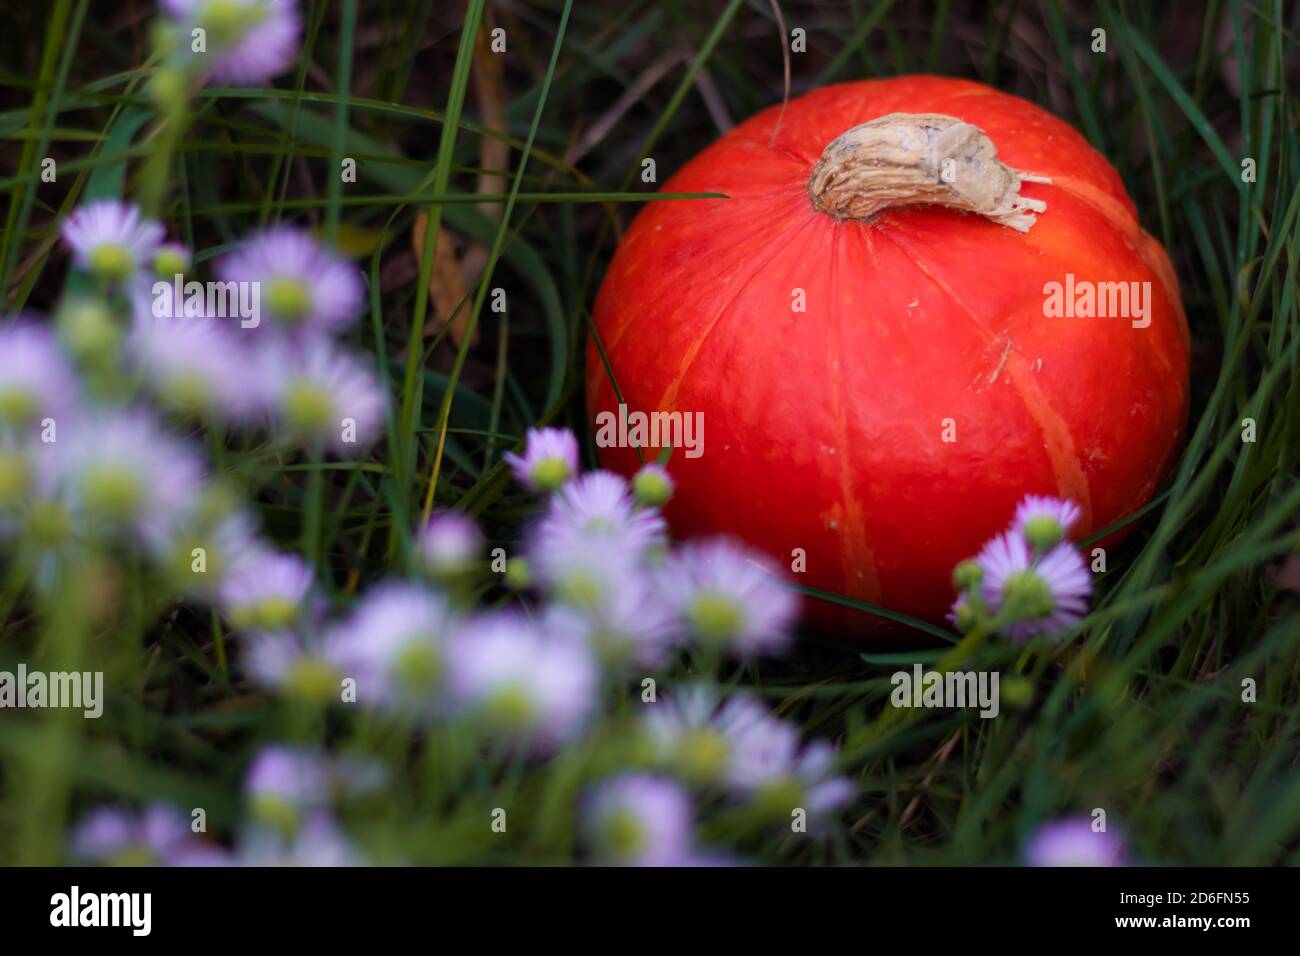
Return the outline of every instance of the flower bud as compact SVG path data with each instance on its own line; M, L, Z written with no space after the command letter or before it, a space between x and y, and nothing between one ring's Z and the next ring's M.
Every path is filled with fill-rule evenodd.
M660 508L669 501L673 493L673 483L665 468L656 464L647 464L639 470L633 478L632 485L635 498L641 504L649 507Z
M980 565L974 559L967 559L956 565L953 574L953 583L957 590L964 591L977 586L981 583L983 576L983 571Z

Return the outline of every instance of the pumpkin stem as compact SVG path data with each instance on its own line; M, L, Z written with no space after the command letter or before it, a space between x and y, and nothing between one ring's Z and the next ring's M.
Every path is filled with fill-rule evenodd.
M995 145L981 129L947 115L894 113L849 129L826 146L809 179L808 191L814 207L839 219L869 219L889 206L938 205L975 213L1022 232L1028 232L1047 203L1019 195L1022 182L1050 183L1051 179L1014 170L997 160Z

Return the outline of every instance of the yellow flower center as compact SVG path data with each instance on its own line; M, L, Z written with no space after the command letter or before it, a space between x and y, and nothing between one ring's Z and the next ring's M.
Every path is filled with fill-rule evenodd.
M209 0L200 9L195 19L196 23L207 31L209 40L214 49L224 49L235 45L250 31L266 18L266 11L261 4L242 3L237 0Z
M0 507L11 507L19 503L31 486L32 470L29 462L20 453L11 452L0 455Z
M702 784L717 780L725 768L729 755L729 748L724 736L714 731L702 728L687 732L678 744L676 757L680 767L680 771L691 783Z
M310 288L303 282L293 278L279 277L268 282L266 297L268 307L275 317L286 324L292 324L298 322L308 314L312 306L312 296Z
M491 723L510 730L520 730L528 728L533 722L535 711L534 703L527 691L522 687L513 684L504 686L496 690L487 701L486 716Z
M532 480L539 490L547 492L554 491L563 485L570 476L570 470L566 461L560 458L546 458L536 463L533 467L531 473Z
M11 387L0 390L0 419L14 425L22 426L28 424L34 417L38 409L35 397L27 390L17 387Z
M692 625L701 639L707 643L721 644L735 636L743 626L744 620L743 610L731 597L715 592L703 592L696 597L689 608L688 617Z
M27 530L39 546L54 547L63 542L71 532L72 524L71 517L67 510L59 503L50 501L37 501L32 504L27 516Z
M114 465L103 465L90 469L83 480L83 495L87 508L93 513L115 520L125 520L134 517L139 511L144 500L144 490L137 474L131 469Z
M426 640L416 639L408 642L397 655L394 664L394 670L405 685L414 690L425 690L435 687L441 679L443 670L441 657L436 647Z
M332 424L334 407L330 394L313 382L300 381L293 384L287 389L283 402L283 413L290 428L300 434L316 434L329 428Z
M341 687L340 675L329 663L316 658L307 657L296 662L289 674L286 683L286 689L292 694L305 699L320 701L336 700Z
M120 245L112 243L104 243L92 250L89 256L89 266L91 271L102 278L111 281L117 281L127 278L134 268L134 258L128 249Z
M610 854L619 859L634 859L646 849L647 837L645 829L636 814L629 810L620 808L609 813L604 823L603 843Z
M276 596L264 598L240 608L232 614L232 623L238 628L242 629L274 632L286 629L296 620L299 609L297 602L285 597Z

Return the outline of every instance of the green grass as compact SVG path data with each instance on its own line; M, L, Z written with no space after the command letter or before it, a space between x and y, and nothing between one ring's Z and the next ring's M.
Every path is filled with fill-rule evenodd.
M1277 864L1300 862L1300 596L1276 572L1300 554L1300 270L1300 112L1293 87L1300 55L1300 6L1275 0L1186 4L1024 2L908 4L854 0L844 5L781 4L786 28L807 28L809 52L792 56L794 94L827 82L928 70L980 79L1044 105L1073 122L1118 169L1148 229L1166 245L1178 273L1193 339L1192 408L1186 447L1155 503L1130 519L1135 532L1112 554L1080 638L1050 651L943 635L919 623L915 650L884 650L808 638L792 660L722 675L753 686L812 735L834 738L862 794L824 843L747 830L724 815L709 820L704 833L761 861L794 863L1012 863L1025 834L1049 817L1104 808L1143 859L1168 863ZM372 286L368 317L351 342L375 355L393 396L388 439L370 459L352 464L303 460L252 439L227 438L217 450L279 541L318 557L338 603L406 560L406 530L434 505L463 507L480 518L495 543L513 543L532 505L509 481L500 457L532 426L553 422L586 433L581 376L592 302L617 238L646 197L635 174L652 152L663 177L721 133L705 94L712 89L734 123L782 97L781 38L768 3L716 2L712 20L684 1L573 4L547 0L507 10L412 0L307 4L304 61L269 90L203 90L185 127L156 125L145 92L152 69L140 24L81 1L58 0L13 14L25 21L1 39L0 188L7 205L0 268L7 311L54 309L67 262L54 237L57 217L91 195L138 195L208 260L259 224L295 221L352 240ZM349 810L348 824L370 851L431 863L568 860L574 849L573 802L582 785L620 762L620 729L634 712L630 693L597 738L542 767L483 757L463 741L433 734L422 748L377 723L300 713L239 680L219 619L197 606L172 606L136 566L117 568L114 616L94 624L75 600L43 607L11 567L3 587L0 668L25 659L96 660L114 691L101 722L29 714L0 720L0 861L57 862L68 823L93 802L160 798L207 809L211 828L225 834L239 821L238 779L259 742L297 737L382 756L399 770L390 793ZM988 722L968 712L898 712L886 706L892 670L942 660L1004 674L1003 716ZM439 226L488 250L483 280L466 292L470 329L481 325L478 347L435 333L428 287ZM472 82L473 50L490 19L510 37L502 106L509 130L489 130ZM613 120L575 168L565 152L663 56L682 58ZM508 146L503 192L474 195L485 137ZM386 282L383 264L406 252L418 212L432 224L408 280ZM488 808L515 806L509 841L496 841L484 823ZM492 284L508 288L510 311L483 314ZM59 158L58 188L41 186L39 160ZM344 186L336 173L343 156L358 159L358 183ZM1106 29L1108 53L1087 52L1092 28ZM1257 422L1257 442L1242 443L1242 419ZM1245 157L1257 162L1256 182L1240 179ZM1244 679L1256 682L1258 701L1242 703Z

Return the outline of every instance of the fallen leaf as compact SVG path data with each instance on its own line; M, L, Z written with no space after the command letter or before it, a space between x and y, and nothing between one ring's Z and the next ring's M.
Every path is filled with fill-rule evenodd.
M436 323L426 334L434 334L450 323L449 336L457 347L463 342L470 314L469 304L466 297L467 290L461 263L456 254L451 234L439 227L429 279L430 300L433 306ZM422 211L417 217L412 232L412 244L418 260L423 254L424 241L428 226L428 215ZM478 344L477 330L470 345Z

